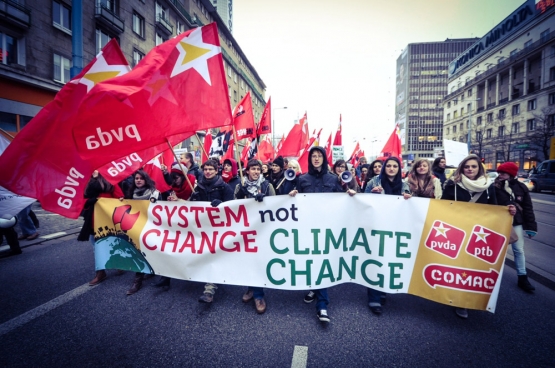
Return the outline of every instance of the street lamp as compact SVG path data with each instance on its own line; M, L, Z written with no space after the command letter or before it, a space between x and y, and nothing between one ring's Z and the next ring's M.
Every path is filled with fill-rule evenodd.
M276 110L283 109L287 109L287 107L281 107L277 108L272 108L272 144L274 148L276 147L275 140L275 124L274 111Z
M467 146L468 152L470 155L471 147L471 135L472 117L472 105L469 112L469 122L467 140ZM477 102L481 100L481 98L477 98L476 100L469 100L472 102Z

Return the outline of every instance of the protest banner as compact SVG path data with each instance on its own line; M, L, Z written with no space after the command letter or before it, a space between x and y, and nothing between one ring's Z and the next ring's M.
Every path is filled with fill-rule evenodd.
M153 273L184 280L295 290L323 288L350 282L392 293L409 293L448 305L494 312L497 299L512 221L506 207L418 198L405 199L395 196L361 194L351 197L343 193L299 194L295 197L284 196L266 197L262 203L249 199L226 202L215 208L204 202L157 202L109 199L100 198L95 207L97 269L114 268Z

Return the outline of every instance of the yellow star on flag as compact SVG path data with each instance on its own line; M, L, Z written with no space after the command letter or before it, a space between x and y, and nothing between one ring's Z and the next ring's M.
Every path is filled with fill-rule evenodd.
M96 61L83 77L74 83L83 84L87 86L87 93L98 83L109 79L118 76L125 74L131 70L128 65L108 65L101 51L97 56Z
M221 53L220 47L212 44L204 43L202 39L202 28L200 27L194 30L187 36L177 43L176 48L180 52L170 76L172 78L190 69L195 69L206 82L209 86L211 83L210 74L208 66L208 59Z
M473 233L476 235L476 241L482 241L487 244L487 240L486 239L490 234L484 232L483 227L479 227L478 231Z
M436 237L441 235L442 236L447 239L447 237L446 232L450 230L450 229L443 226L445 225L441 222L440 221L440 225L436 227L434 227L434 230L436 230L436 234L435 235Z

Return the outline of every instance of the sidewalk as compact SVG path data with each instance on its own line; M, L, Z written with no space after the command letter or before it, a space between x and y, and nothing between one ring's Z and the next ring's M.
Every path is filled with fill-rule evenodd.
M43 210L36 201L33 205L33 211L37 214L40 224L39 232L40 236L32 241L23 240L19 244L25 253L24 248L39 244L47 244L76 238L83 224L83 219L72 220ZM540 254L533 256L532 252L537 251L537 247L534 248L533 240L525 238L525 247L527 254L527 260L526 264L529 278L550 288L555 290L555 258L555 247L542 247ZM505 264L511 268L508 272L514 272L515 266L511 247L509 247ZM0 246L0 258L4 257L9 253L10 249L5 240ZM18 226L16 226L16 231L20 234ZM548 262L536 262L539 259Z

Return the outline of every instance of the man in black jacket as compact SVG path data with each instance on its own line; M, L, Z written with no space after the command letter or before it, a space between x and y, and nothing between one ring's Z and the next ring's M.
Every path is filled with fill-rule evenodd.
M518 166L512 162L506 162L497 167L498 176L495 181L495 188L498 205L516 205L516 213L513 219L513 229L518 236L518 240L511 244L518 277L518 287L527 292L532 292L536 289L529 281L527 277L525 262L524 243L524 232L530 239L537 234L537 225L534 214L532 201L527 187L516 178L518 171Z
M298 193L321 193L344 192L344 191L338 180L338 177L328 171L328 165L325 148L315 146L309 149L308 162L309 172L299 176L298 187L289 193L290 196L294 196ZM317 300L316 306L318 319L323 322L330 322L330 318L327 311L327 306L329 303L327 288L311 291L304 298L305 304ZM346 192L352 196L357 192L349 188Z

